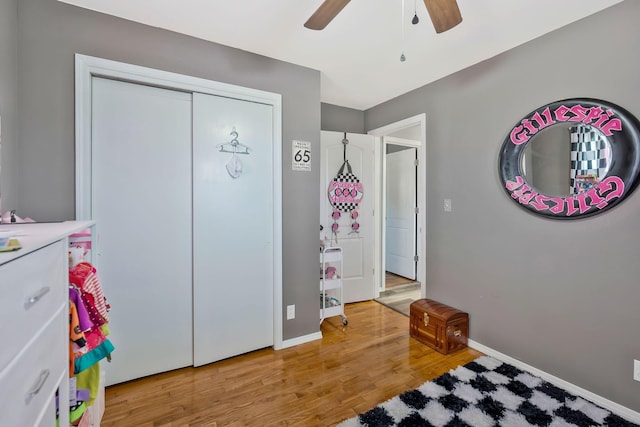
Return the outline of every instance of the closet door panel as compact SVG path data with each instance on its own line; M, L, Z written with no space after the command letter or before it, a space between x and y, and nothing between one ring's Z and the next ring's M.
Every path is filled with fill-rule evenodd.
M273 145L272 106L210 95L193 94L194 129L193 142L194 242L194 365L197 366L273 345L273 264L274 256L273 233L273 168L272 155ZM249 155L237 154L235 160L242 163L242 171L235 179L227 169L234 160L233 153L219 151L217 145L232 142L234 126L238 134L237 141L250 149ZM227 144L226 149L232 150L232 146Z
M191 94L94 77L92 108L92 216L98 223L99 273L105 293L111 305L111 339L115 347L112 363L102 363L106 371L107 385L191 365L192 360L191 179Z

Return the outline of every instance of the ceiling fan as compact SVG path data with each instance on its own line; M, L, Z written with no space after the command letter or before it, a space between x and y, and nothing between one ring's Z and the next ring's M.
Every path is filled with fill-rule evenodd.
M462 22L462 18L456 0L424 0L425 5L432 22L437 33L441 33L450 29ZM343 8L348 4L350 0L325 0L304 25L307 29L320 30L324 29Z

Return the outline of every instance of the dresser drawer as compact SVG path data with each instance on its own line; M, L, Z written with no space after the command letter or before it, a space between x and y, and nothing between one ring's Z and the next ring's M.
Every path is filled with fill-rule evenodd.
M68 381L65 369L66 363L65 356L69 341L65 337L65 321L68 317L68 312L61 306L56 315L33 339L28 347L5 369L0 374L0 425L5 426L35 426L42 417L54 398L56 390L61 381Z
M0 326L0 340L3 344L0 348L0 371L6 367L19 350L23 348L27 343L37 332L54 314L59 308L68 302L67 273L64 268L68 263L64 259L66 253L62 242L58 242L21 257L0 266Z

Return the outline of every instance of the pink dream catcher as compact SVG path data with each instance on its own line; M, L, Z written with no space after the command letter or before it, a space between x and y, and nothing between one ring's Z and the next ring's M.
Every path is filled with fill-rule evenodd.
M363 196L363 187L358 178L353 174L351 166L346 157L346 147L349 142L345 132L343 141L344 153L343 157L344 161L336 176L329 185L328 190L328 198L333 208L333 211L331 216L334 222L331 228L333 236L337 239L337 234L339 227L338 221L343 213L348 213L351 218L351 230L349 234L354 233L358 233L360 225L357 221L359 215L358 208Z

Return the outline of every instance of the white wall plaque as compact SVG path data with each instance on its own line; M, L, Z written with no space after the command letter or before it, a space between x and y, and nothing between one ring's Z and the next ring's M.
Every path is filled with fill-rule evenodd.
M311 171L311 143L307 141L292 140L292 170L297 171Z

